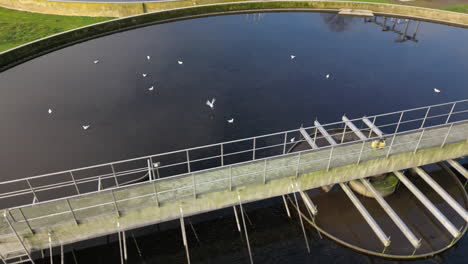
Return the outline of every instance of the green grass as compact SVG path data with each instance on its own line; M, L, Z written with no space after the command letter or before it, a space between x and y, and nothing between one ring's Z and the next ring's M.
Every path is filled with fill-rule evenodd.
M468 13L468 4L461 4L459 5L448 6L440 9L450 11L464 13Z
M336 0L338 1L342 1L357 2L364 2L379 3L384 3L393 4L392 2L385 0Z
M0 6L0 52L31 41L71 29L108 20L112 18L81 17L50 15L26 12L2 8Z

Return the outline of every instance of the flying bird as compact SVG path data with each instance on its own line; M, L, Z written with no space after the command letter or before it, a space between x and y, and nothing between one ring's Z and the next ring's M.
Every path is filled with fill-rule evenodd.
M82 126L83 130L87 130L90 126L91 125L84 125Z
M150 55L146 56L147 60L150 60L152 58L149 56Z
M148 88L149 91L153 91L154 90L154 86L152 86Z
M177 61L179 65L182 65L183 63L184 62L179 60Z
M49 108L48 110L48 114L52 114L53 110L52 112L52 109Z
M227 122L231 124L234 122L234 118L230 118L232 119L228 119Z
M143 77L147 77L147 74L145 73L142 74Z
M98 64L99 62L99 60L94 60L93 62L94 64Z
M331 74L326 74L326 79L329 79L330 75Z
M435 88L432 90L436 93L440 93L441 91L439 89Z
M290 55L291 60L293 60L297 57L295 55Z
M209 106L213 111L214 108L215 98L212 98L211 102L210 100L208 100L206 101L206 105Z
M295 137L294 137L290 139L290 142L294 142L295 141Z

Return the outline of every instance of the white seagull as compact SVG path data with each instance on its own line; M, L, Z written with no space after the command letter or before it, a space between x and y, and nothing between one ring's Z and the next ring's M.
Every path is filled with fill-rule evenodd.
M211 102L210 100L208 100L206 101L206 105L209 106L213 111L214 108L215 98L212 98Z
M49 108L48 110L48 114L52 114L53 110L52 112L52 109Z
M290 142L294 142L295 141L295 137L294 137L290 139Z
M82 125L83 130L87 130L90 126L91 125Z
M439 89L435 88L432 90L436 93L440 93L441 91Z
M330 75L331 74L326 74L326 79L329 79Z
M291 60L293 60L297 57L295 55L290 55Z
M147 77L147 74L145 73L142 74L143 77Z
M152 86L148 88L149 91L153 91L154 90L154 86Z
M182 65L183 63L184 62L179 60L177 61L179 65Z
M150 60L152 58L149 56L150 55L146 56L147 60Z
M93 62L94 64L98 64L99 62L99 60L94 60Z
M234 122L234 118L230 118L232 119L228 119L227 122L231 124Z

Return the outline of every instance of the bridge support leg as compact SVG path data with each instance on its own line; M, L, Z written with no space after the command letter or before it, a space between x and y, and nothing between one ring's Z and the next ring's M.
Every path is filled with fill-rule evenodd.
M127 252L126 237L125 231L122 231L122 240L123 244L124 260L126 264L128 259Z
M119 244L119 248L120 256L121 264L124 264L123 257L122 247L122 243L121 234L119 230L118 232Z
M282 198L285 206L286 212L288 217L291 218L291 213L290 215L289 207L288 207L285 195L283 195Z
M131 234L133 240L139 256L142 257L142 253L139 246L138 245L137 241L132 231Z
M187 260L187 263L190 264L190 258L186 233L184 220L182 208L180 208L180 214L181 212L180 219L181 230L182 234L183 244L185 248Z
M304 236L306 246L308 253L310 253L310 249L306 232L305 228L303 223L302 216L299 206L299 204L297 198L296 192L293 192L293 194L296 206L297 211L301 226ZM294 188L291 183L291 187L293 188L294 191Z
M61 264L64 264L64 249L63 244L60 245L61 255Z
M236 221L237 227L239 232L241 232L241 228L237 212L236 207L234 204L233 208Z
M75 264L78 264L75 252L74 248L72 248L72 252L71 250L74 261Z
M198 243L200 244L200 240L196 231L190 219L191 218L187 218L188 221L191 228Z
M50 259L50 263L53 264L53 255L52 242L51 235L49 231L48 236L49 243Z
M250 261L251 264L253 264L253 258L250 245L247 229L246 223L245 221L244 212L240 197L240 195L238 192L239 208L240 206L242 220L245 234L246 238L246 241L248 249Z

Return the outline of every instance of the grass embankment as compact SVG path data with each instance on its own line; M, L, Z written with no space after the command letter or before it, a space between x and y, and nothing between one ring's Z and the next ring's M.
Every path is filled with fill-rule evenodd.
M462 4L458 5L449 6L441 8L440 9L448 11L458 12L463 13L468 13L468 4Z
M108 20L112 18L96 17L83 17L69 16L49 15L34 13L13 10L0 7L0 52L32 41L38 39L75 28Z

